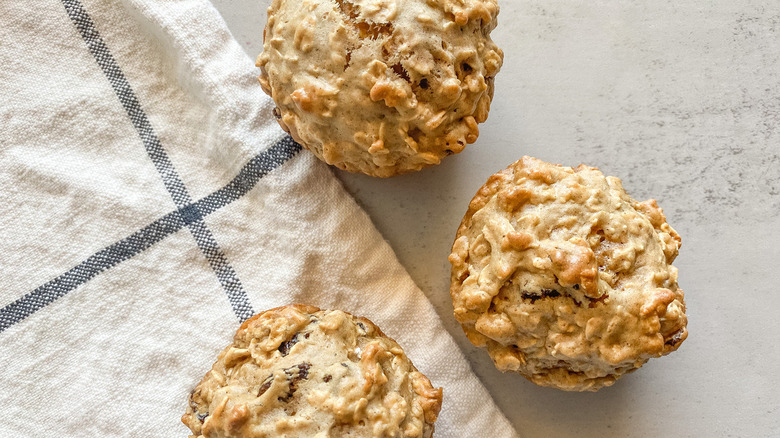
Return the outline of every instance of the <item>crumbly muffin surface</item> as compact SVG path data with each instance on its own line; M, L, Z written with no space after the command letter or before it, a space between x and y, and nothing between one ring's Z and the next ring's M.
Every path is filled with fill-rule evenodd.
M488 36L496 24L497 0L274 0L268 10L268 19L264 34L264 49L256 63L261 69L260 83L277 105L275 112L280 124L297 141L328 163L349 171L384 177L414 171L439 163L443 157L458 152L478 138L478 125L487 118L494 87L494 79L502 64L503 54Z
M687 336L684 296L677 283L677 269L671 264L679 252L680 237L669 225L655 199L639 203L626 194L618 178L604 176L598 169L582 165L572 169L525 157L490 178L474 197L457 233L449 259L452 265L451 290L455 316L473 344L486 347L498 370L518 372L537 384L575 391L594 390L613 384L618 377L642 366L649 358L661 356L677 349Z
M267 437L394 437L431 437L442 400L442 391L432 387L430 381L416 369L398 344L386 336L369 320L335 310L321 310L312 306L292 305L263 312L245 322L236 333L233 343L222 351L212 368L191 393L187 410L182 419L196 437L244 438Z

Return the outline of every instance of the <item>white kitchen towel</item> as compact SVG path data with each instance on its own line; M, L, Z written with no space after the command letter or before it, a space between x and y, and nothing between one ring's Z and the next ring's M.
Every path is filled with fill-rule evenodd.
M253 63L233 39L215 9L205 0L42 0L34 2L3 0L0 4L0 380L0 437L186 436L187 430L180 422L188 394L244 319L257 311L294 302L341 309L370 318L402 344L418 368L444 389L444 401L436 432L439 437L510 437L517 436L470 368L423 293L416 287L368 218L343 189L328 168L285 136L272 118L270 100L260 91Z

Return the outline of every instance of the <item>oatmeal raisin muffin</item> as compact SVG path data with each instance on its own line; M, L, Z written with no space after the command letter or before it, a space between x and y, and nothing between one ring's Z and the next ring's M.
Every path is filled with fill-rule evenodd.
M397 343L383 334L371 321L336 310L321 310L313 306L291 305L266 311L246 321L238 330L231 345L223 350L211 369L190 394L189 406L181 419L197 438L219 437L224 438L277 437L297 438L328 437L427 438L432 436L442 400L442 390L433 388L428 378L416 369Z
M451 288L455 316L473 344L485 347L499 370L516 371L537 384L572 391L594 391L613 384L617 378L642 366L649 358L663 356L677 349L687 336L684 296L677 283L677 269L671 264L677 255L681 238L669 225L655 199L639 203L626 194L618 178L604 176L598 169L582 165L573 169L525 157L489 178L472 200L460 226L449 259L452 265Z
M495 28L498 9L496 0L274 0L268 10L268 19L264 34L264 48L256 63L261 69L260 84L276 103L275 113L281 126L297 141L327 163L349 171L384 177L414 171L439 163L443 157L459 152L479 137L478 123L486 121L494 88L494 79L502 64L503 54L490 39L490 32Z

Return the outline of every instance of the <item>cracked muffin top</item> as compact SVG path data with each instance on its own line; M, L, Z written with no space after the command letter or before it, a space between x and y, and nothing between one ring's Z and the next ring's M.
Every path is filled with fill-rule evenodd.
M478 138L478 123L486 121L494 88L494 79L502 64L503 54L488 36L495 27L498 8L495 0L275 0L268 9L268 19L264 34L264 48L256 63L261 69L260 82L265 92L271 95L277 106L274 112L281 126L297 141L327 163L349 171L384 177L418 170L439 163L443 157L460 151Z
M371 321L336 310L321 310L313 306L291 305L263 312L246 321L236 333L233 343L222 351L213 366L192 392L182 421L193 433L192 437L248 438L271 437L389 437L432 437L442 400L442 390L433 388L428 378L418 372L397 343L385 335Z
M650 358L661 356L677 349L687 336L684 296L677 283L677 269L671 265L678 253L681 238L669 225L655 199L639 203L626 194L618 178L604 176L598 169L582 165L573 169L525 157L489 178L472 200L460 226L449 259L452 265L451 288L455 316L473 344L486 347L498 370L516 371L537 384L567 390L592 390L611 385L619 377L640 367Z

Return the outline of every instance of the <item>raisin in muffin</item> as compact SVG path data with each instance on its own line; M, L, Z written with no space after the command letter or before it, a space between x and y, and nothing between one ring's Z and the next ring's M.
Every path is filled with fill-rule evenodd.
M503 54L490 39L490 32L495 28L498 9L496 0L274 0L268 10L268 19L264 34L264 48L256 63L261 69L260 82L265 92L271 95L277 106L274 112L281 126L297 141L327 163L349 171L384 177L414 171L439 163L443 157L460 151L478 138L478 123L486 121L494 88L494 79L502 64Z
M582 165L573 169L526 157L489 178L473 199L459 228L449 259L452 265L451 290L455 316L474 345L485 346L500 371L517 371L536 384L574 391L595 390L613 384L621 375L636 370L650 358L665 355L677 349L687 336L684 296L677 283L677 269L671 265L680 248L680 237L669 225L655 199L639 203L626 194L618 178L604 176L598 169Z
M336 310L325 310L303 305L291 305L266 311L246 321L238 330L231 345L222 351L212 368L191 393L187 410L182 419L196 437L302 437L431 437L442 401L442 390L433 388L428 378L418 372L397 343L383 334L371 321Z

